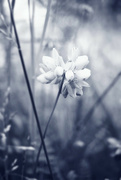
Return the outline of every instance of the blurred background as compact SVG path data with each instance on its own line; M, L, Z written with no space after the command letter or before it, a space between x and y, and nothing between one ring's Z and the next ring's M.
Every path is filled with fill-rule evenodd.
M121 28L121 1L119 0L32 0L25 1L17 0L13 0L11 3L23 53L24 58L36 105L43 133L52 109L58 92L58 86L49 84L47 85L40 84L36 79L39 74L39 65L42 61L42 56L45 55L51 56L52 49L55 47L66 63L70 51L72 47L78 47L80 55L87 55L90 62L88 66L92 74L88 82L91 88L85 88L83 97L73 98L69 97L65 98L61 96L58 103L50 124L45 140L55 178L61 180L65 179L69 180L73 180L77 179L82 180L119 180L121 177L121 87L121 44L120 36ZM33 177L33 163L37 154L40 142L41 143L32 108L18 52L13 29L11 25L10 13L7 1L0 0L0 94L0 149L1 153L0 164L0 176L4 179L5 170L12 168L12 163L17 158L16 168L12 170L13 174L10 172L7 178L12 179L20 178L16 174L21 174L24 166L24 176L31 178ZM36 178L39 179L50 179L49 173L44 154L42 151L39 161ZM36 150L27 149L30 145ZM2 162L7 162L4 167ZM6 150L6 143L7 145L7 153ZM19 147L26 147L25 149Z

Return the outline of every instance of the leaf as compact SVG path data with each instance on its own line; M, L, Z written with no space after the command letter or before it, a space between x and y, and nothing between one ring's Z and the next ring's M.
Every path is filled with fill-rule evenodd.
M107 141L109 145L110 148L112 149L121 147L121 145L120 141L116 140L118 139L112 138L108 138Z
M6 35L6 39L10 41L13 41L13 39L7 36Z
M118 155L121 155L121 142L118 140L114 138L108 138L107 141L111 152L110 153L112 157L114 157Z
M20 150L26 151L27 150L34 151L36 149L34 147L30 146L16 146L15 149Z
M6 129L5 127L4 129L4 133L6 133L10 131L11 127L11 125L7 125Z
M10 94L11 89L12 88L8 87L5 93L5 98L9 96Z
M14 40L10 37L9 36L3 29L0 29L0 31L4 36L5 34L5 38L11 41L12 41Z
M76 146L80 147L84 147L85 145L86 144L82 141L78 140L73 144Z
M6 36L8 36L8 34L2 29L0 29L0 32Z
M0 121L3 121L4 119L4 117L0 111Z
M18 169L19 166L17 164L16 166L12 167L11 171L16 171L14 170Z
M6 137L5 133L0 133L0 142L3 147L7 146L6 145Z
M1 13L0 16L3 22L4 21L5 21L4 17Z
M14 160L11 165L12 166L14 166L16 164L17 160L17 158L15 159Z
M94 12L93 8L89 5L85 4L81 4L81 10L83 11L87 11L89 13L94 13Z

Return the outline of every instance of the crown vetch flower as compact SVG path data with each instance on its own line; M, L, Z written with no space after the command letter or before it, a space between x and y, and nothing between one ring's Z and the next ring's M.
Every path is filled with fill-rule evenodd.
M52 52L52 58L47 56L44 56L42 60L44 64L40 64L40 69L41 75L40 75L36 78L42 83L52 83L56 84L61 82L63 74L65 73L65 78L61 94L62 93L64 97L67 97L68 94L73 97L79 96L83 95L83 87L89 87L89 85L85 80L89 78L91 74L91 72L89 69L85 68L86 66L89 62L88 58L86 55L82 56L78 56L78 49L73 49L69 57L67 58L69 59L66 64L64 62L62 58L58 53L56 49L54 48Z
M91 71L85 67L89 62L88 57L84 55L85 56L78 56L77 51L78 51L77 49L73 49L70 58L69 56L69 61L66 63L65 68L66 72L65 73L65 80L63 88L62 93L64 97L67 97L68 94L73 97L79 96L83 95L83 87L89 87L89 85L85 80L89 78L91 74Z
M47 56L43 56L42 61L44 63L40 64L40 69L41 75L40 75L36 78L42 83L53 83L55 84L60 82L62 78L62 76L64 72L64 63L62 57L60 56L55 48L53 48L52 55L52 57Z

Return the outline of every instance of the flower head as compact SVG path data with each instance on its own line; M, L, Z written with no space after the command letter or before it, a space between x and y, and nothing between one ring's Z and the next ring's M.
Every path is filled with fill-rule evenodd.
M64 62L62 58L55 49L53 49L52 58L47 56L44 56L42 62L43 60L43 64L40 64L41 67L40 70L42 74L36 78L42 83L54 83L56 84L61 82L63 74L65 74L65 78L62 90L62 93L64 97L67 97L68 94L73 97L79 96L83 95L83 87L89 87L89 85L85 80L89 78L91 74L91 72L89 69L85 68L86 66L89 62L88 57L84 55L85 56L78 56L78 51L77 49L73 49L70 56L67 58L69 59L66 64Z
M70 58L69 56L69 61L66 63L65 68L65 80L63 88L62 93L64 97L67 97L68 94L73 97L79 96L83 95L83 87L89 87L89 85L85 80L89 78L91 74L91 71L89 69L85 68L86 66L89 62L88 57L86 55L82 56L78 56L77 51L78 53L78 49L73 49Z
M55 83L55 84L60 82L63 74L64 72L64 63L62 57L60 56L59 55L56 49L54 48L53 47L52 56L52 57L47 56L43 56L42 61L44 63L40 64L40 69L41 75L40 75L36 78L42 83Z

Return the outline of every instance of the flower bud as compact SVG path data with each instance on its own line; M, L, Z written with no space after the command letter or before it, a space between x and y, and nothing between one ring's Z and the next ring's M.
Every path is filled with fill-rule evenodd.
M62 76L64 72L63 68L59 66L58 65L55 69L54 74L57 76Z
M66 72L65 76L68 81L71 80L71 82L74 78L74 74L72 70L70 70Z

